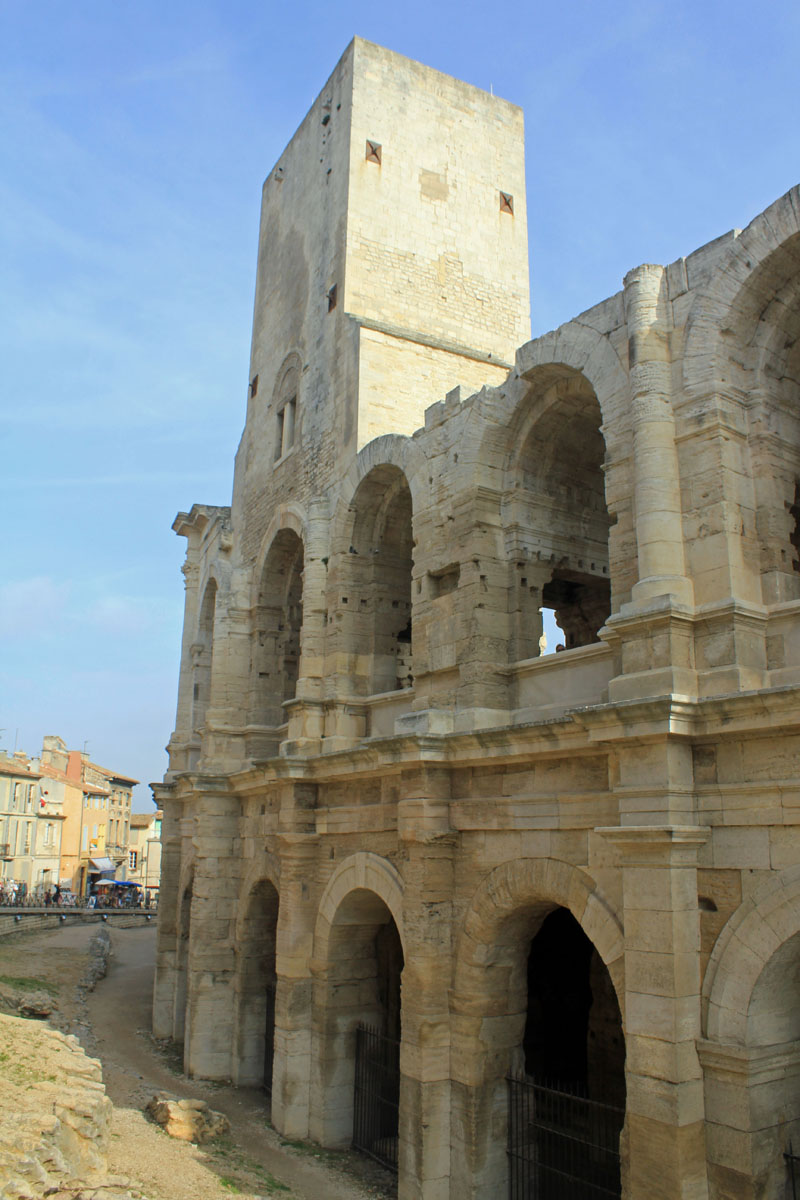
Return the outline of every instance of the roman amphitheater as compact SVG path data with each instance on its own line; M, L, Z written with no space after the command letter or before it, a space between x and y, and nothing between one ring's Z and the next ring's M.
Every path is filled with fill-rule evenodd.
M531 341L522 113L504 101L358 39L351 44L264 185L246 425L236 460L231 508L197 504L174 522L187 543L180 693L167 777L154 789L164 813L164 866L154 1013L155 1034L182 1040L188 1074L271 1088L273 1123L284 1136L362 1149L397 1169L400 1200L522 1200L526 1197L739 1200L792 1195L790 1142L800 1151L800 189L793 189L750 223L666 266L635 266L618 293L553 332ZM542 637L548 611L564 633L559 652Z

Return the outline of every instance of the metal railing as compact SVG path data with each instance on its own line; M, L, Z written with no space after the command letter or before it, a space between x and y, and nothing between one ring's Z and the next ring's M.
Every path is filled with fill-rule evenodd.
M356 1029L353 1147L373 1158L394 1172L398 1169L399 1095L400 1089L400 1041L383 1036L377 1029L361 1024Z
M789 1173L789 1180L791 1184L791 1192L792 1200L797 1200L797 1189L800 1182L800 1156L794 1154L792 1144L790 1141L788 1151L784 1153L784 1158L786 1162Z
M508 1130L509 1200L616 1200L621 1196L619 1140L625 1111L555 1087L549 1087L524 1075L507 1077L508 1097Z

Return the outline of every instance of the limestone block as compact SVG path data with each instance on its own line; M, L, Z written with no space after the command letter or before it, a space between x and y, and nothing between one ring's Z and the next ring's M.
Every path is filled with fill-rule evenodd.
M205 1101L194 1099L179 1099L162 1092L151 1098L144 1111L172 1137L195 1143L205 1143L230 1131L230 1123L223 1114L212 1111Z

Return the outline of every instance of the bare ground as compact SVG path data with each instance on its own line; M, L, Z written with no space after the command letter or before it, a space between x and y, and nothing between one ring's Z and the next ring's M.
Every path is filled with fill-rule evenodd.
M107 975L88 996L78 988L86 967L91 926L72 926L41 933L15 934L0 940L0 1007L11 1009L22 990L46 990L55 996L58 1006L50 1020L58 1027L77 1034L88 1052L101 1060L106 1089L115 1106L109 1167L113 1174L130 1178L149 1200L222 1200L279 1197L283 1200L362 1200L395 1196L394 1178L381 1168L355 1154L324 1151L307 1143L285 1141L268 1125L268 1101L262 1092L189 1080L182 1075L178 1047L156 1042L149 1033L156 927L111 930L112 952ZM156 1091L203 1099L230 1119L231 1135L204 1146L175 1141L146 1119L141 1109Z

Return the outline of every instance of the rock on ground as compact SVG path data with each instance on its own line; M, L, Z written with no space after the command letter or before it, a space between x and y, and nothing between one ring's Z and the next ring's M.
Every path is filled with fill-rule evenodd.
M153 1097L146 1107L146 1113L172 1137L199 1144L207 1142L230 1131L230 1122L223 1114L212 1111L204 1100L172 1097L162 1092Z

